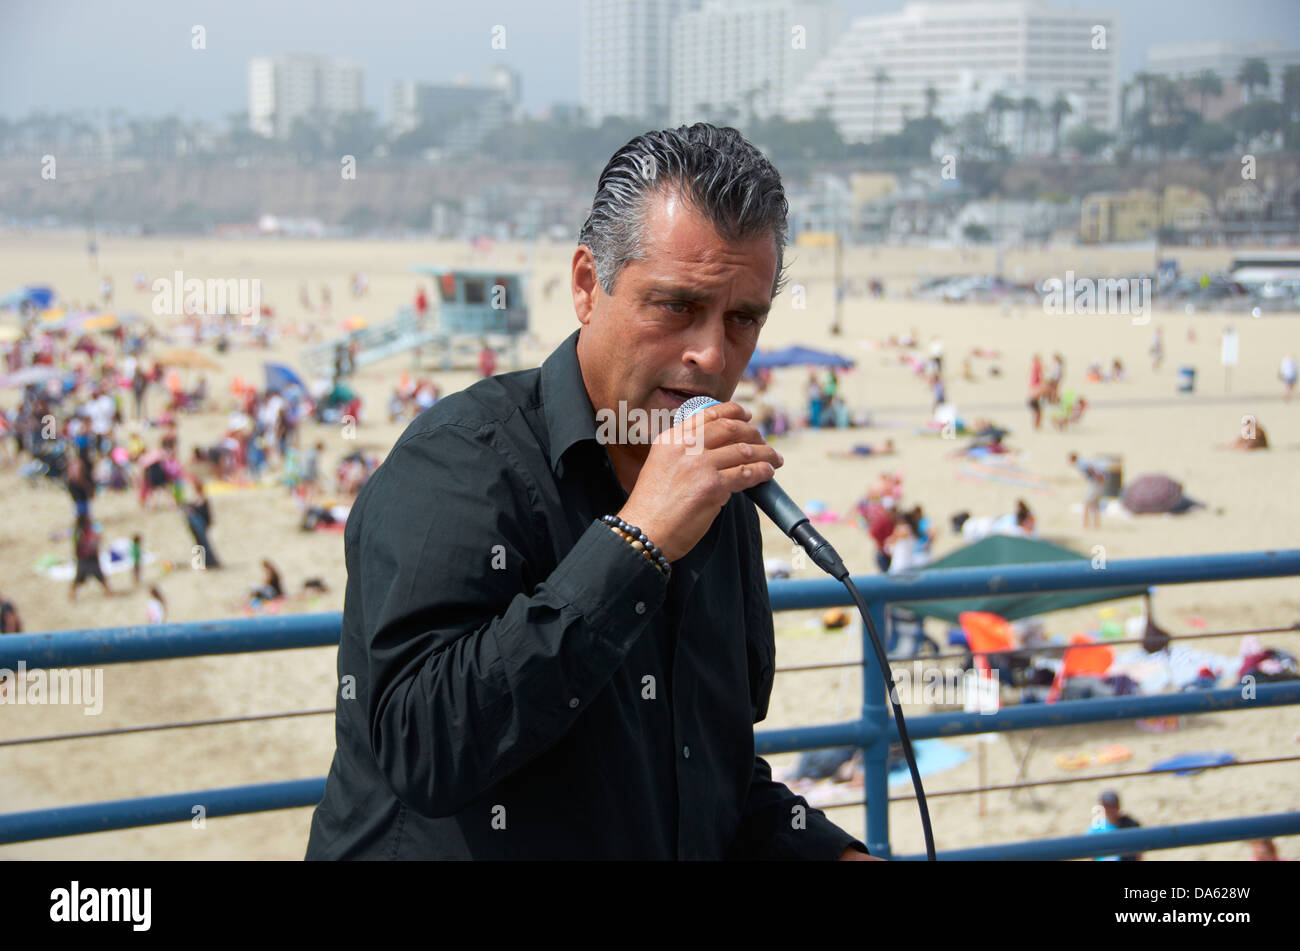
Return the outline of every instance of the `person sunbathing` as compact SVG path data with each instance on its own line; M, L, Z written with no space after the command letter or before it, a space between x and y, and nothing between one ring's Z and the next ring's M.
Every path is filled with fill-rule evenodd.
M827 456L845 458L859 456L871 456L894 455L896 451L892 437L879 444L856 444L851 449L843 450L829 450Z

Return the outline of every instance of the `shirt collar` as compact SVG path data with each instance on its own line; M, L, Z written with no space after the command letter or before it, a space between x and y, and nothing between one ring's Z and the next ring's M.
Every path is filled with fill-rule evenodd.
M585 387L576 350L579 331L574 331L543 363L541 371L541 389L542 405L549 437L549 460L556 475L562 476L562 459L568 450L581 441L596 441L595 412Z

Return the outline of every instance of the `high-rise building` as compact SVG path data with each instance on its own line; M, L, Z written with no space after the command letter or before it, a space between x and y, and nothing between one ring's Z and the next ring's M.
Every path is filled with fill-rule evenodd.
M361 66L355 62L305 54L290 54L252 59L249 68L249 127L263 136L284 139L288 137L296 119L324 118L361 111L363 107Z
M437 127L440 141L449 152L462 153L478 147L486 135L511 120L519 110L520 80L517 72L505 66L498 65L489 69L487 83L474 84L464 80L441 84L400 81L393 83L390 104L390 131L396 137L422 126Z
M929 111L951 123L970 112L986 110L996 92L1016 100L1017 108L999 117L998 134L1013 149L1023 141L1018 123L1019 104L1031 97L1041 110L1034 123L1036 130L1059 94L1071 103L1072 120L1114 130L1118 120L1117 27L1113 15L1087 9L1059 10L1040 0L973 0L969 2L909 2L900 12L856 19L845 36L787 97L786 112L791 118L810 119L824 109L848 141L869 141L901 130L907 119L919 118Z
M669 97L671 125L718 117L734 122L752 115L765 118L776 114L787 96L842 35L845 18L843 11L826 0L708 0L701 9L680 14L671 26Z
M674 17L699 7L699 0L583 0L581 27L580 76L580 103L590 124L599 124L607 115L640 120L653 124L667 122L669 107L670 31Z
M1237 85L1239 73L1244 62L1249 59L1262 59L1269 68L1269 89L1259 91L1280 102L1282 95L1283 73L1287 67L1300 65L1300 48L1272 40L1236 40L1153 46L1149 48L1147 72L1172 78L1191 78L1206 70L1216 72L1225 87Z

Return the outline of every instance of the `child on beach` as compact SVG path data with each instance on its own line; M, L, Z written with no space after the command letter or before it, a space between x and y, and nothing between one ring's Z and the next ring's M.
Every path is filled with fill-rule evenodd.
M143 550L142 537L139 533L132 535L130 547L130 555L132 567L133 582L135 586L139 586L141 573Z

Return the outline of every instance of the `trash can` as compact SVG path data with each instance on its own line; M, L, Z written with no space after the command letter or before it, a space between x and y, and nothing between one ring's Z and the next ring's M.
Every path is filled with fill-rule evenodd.
M1097 460L1101 469L1105 476L1103 491L1103 497L1110 498L1119 498L1122 486L1123 478L1122 457L1118 455L1100 455Z
M1194 392L1196 369L1190 366L1182 366L1179 370L1179 377L1178 392L1183 393L1190 393Z

